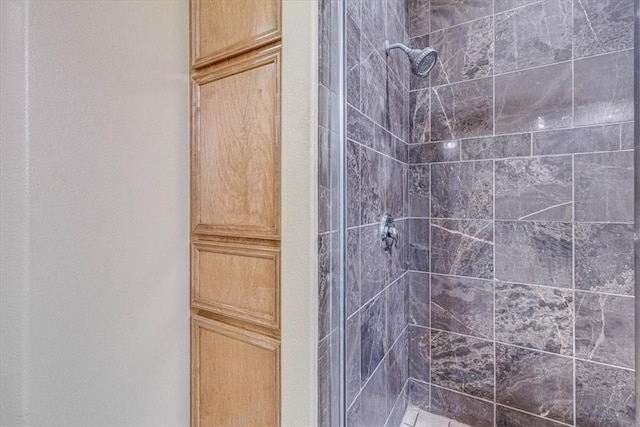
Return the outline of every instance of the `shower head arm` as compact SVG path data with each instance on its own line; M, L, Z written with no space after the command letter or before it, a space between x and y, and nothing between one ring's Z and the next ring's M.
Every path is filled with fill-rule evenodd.
M404 51L405 53L409 53L411 49L405 45L401 43L396 43L390 44L388 40L386 41L385 42L385 48L387 55L391 49L400 49Z

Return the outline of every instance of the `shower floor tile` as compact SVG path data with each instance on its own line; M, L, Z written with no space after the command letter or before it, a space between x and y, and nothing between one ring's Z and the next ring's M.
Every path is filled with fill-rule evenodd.
M432 414L415 407L409 406L406 411L402 423L400 427L471 427L469 426L447 418L442 416Z

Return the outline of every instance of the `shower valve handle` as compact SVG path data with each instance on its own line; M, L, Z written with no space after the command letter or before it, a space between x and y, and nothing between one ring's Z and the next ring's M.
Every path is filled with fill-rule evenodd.
M396 248L399 236L398 230L395 226L393 218L388 213L382 217L380 225L380 229L381 241L383 249L390 250L395 244Z

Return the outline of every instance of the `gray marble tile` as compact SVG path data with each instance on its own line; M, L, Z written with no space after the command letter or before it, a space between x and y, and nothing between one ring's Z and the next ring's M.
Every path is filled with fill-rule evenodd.
M375 125L374 138L374 144L373 148L377 151L388 156L393 157L395 152L395 138L392 134L382 127L378 125Z
M408 183L408 170L407 166L397 161L387 157L383 157L383 163L385 168L384 191L384 212L390 214L395 218L402 218L404 211L404 191L407 187Z
M405 31L403 18L398 17L397 12L399 1L393 0L387 2L387 6L385 28L386 34L385 39L391 43L398 42L406 44L408 40L408 36ZM394 74L405 88L409 88L409 78L410 68L407 63L407 57L405 53L398 49L394 49L385 54L389 70Z
M529 70L506 74L495 77L496 121L496 134L511 133L572 126L572 72L570 63L562 63Z
M632 1L624 0L575 0L574 5L574 31L575 57L580 58L615 51L633 48L634 40L634 6Z
M409 219L404 219L395 221L399 236L405 236L404 238L400 238L391 251L381 250L386 261L387 265L387 283L391 283L396 280L409 269L409 261L410 239L406 237L409 236Z
M358 427L361 423L360 419L361 413L361 404L362 396L360 395L347 410L346 423L348 427Z
M430 97L429 99L430 92L427 88L423 90L413 91L410 94L410 112L411 116L410 121L411 130L410 137L410 142L413 144L428 142L430 141L430 113L429 109Z
M387 386L387 410L389 414L392 411L403 391L405 385L408 380L408 363L406 335L404 333L395 343L389 352L385 360L387 367L387 376L386 380Z
M576 357L628 368L634 368L634 300L630 297L585 293L576 291L576 344Z
M346 208L347 212L347 227L357 226L361 224L361 183L360 146L351 140L347 140L347 151L346 155L347 159L347 204Z
M513 284L497 284L496 289L495 313L496 319L496 340L505 343L566 355L573 355L573 328L574 296L572 290L561 290L542 287Z
M574 81L575 126L584 125L628 121L633 121L634 102L633 95L633 50L618 52L574 61ZM610 76L604 79L603 76Z
M330 310L330 284L331 280L330 257L330 237L327 233L318 236L318 321L318 334L320 339L326 337L330 331L330 319L331 315Z
M385 168L384 157L378 153L368 149L362 148L360 157L361 177L361 224L366 224L377 223L384 212L385 196Z
M430 217L430 165L409 165L409 215L412 217Z
M379 224L374 224L360 228L360 296L361 306L366 303L383 289L387 282L388 270L388 266L379 239Z
M573 194L572 161L571 155L560 157L539 157L520 159L514 159L495 161L495 219L508 220L571 221L573 214Z
M490 137L467 139L461 141L461 154L463 160L473 160L494 159L516 157L523 157L531 155L531 133L525 133L523 134L518 134Z
M318 426L328 426L332 425L331 412L331 407L332 393L336 391L332 389L331 385L332 370L330 352L330 337L326 337L318 343L318 366L317 370L318 378Z
M449 389L485 399L492 400L494 393L494 347L493 342L456 334L433 331L431 339L431 382Z
M495 67L496 73L503 73L570 60L572 59L572 37L573 19L572 6L573 0L543 0L521 8L495 16Z
M407 324L428 327L430 326L430 313L429 292L430 274L411 271L407 274L408 280L408 286L406 306Z
M387 102L391 105L391 86L389 86L389 95L387 95L387 82L393 81L388 75L386 65L378 51L374 50L369 50L368 55L362 60L360 73L361 85L361 104L362 112L373 120L378 124L384 126L386 122L387 108ZM364 53L364 42L361 48ZM374 2L371 4L376 4L379 2Z
M387 418L387 386L386 382L387 376L387 365L383 363L375 372L370 380L364 386L360 396L359 421L357 425L376 427L383 427Z
M346 292L347 317L356 312L360 307L360 256L361 252L360 247L360 228L347 229L346 260Z
M349 14L346 15L346 23L347 45L345 54L346 60L346 74L347 96L347 102L354 106L359 107L360 103L360 43L361 33L353 17Z
M361 356L361 381L363 385L370 377L379 365L388 349L388 345L386 339L386 326L385 299L382 294L364 307L360 313L361 329L360 334L361 344L360 348Z
M540 0L495 0L495 14L508 10L526 6L531 4L540 2Z
M572 223L552 222L524 222L496 221L495 228L496 248L495 246L496 279L503 281L544 285L567 288L571 288L573 284L572 247Z
M347 106L347 137L368 147L373 148L374 146L374 135L375 127L373 122L359 111L350 106Z
M346 0L346 4L347 12L352 19L354 19L355 23L359 26L361 25L361 12L362 4L363 0Z
M637 426L636 421L634 371L620 369L577 360L576 365L576 404L577 424L584 427L611 426L630 427Z
M499 405L496 405L496 427L561 427L564 425L547 419L535 416Z
M629 224L600 224L578 223L575 226L575 285L576 289L634 296L634 259L633 226Z
M416 271L429 272L429 240L430 226L429 219L421 219L411 218L409 221L409 235L408 237L410 241L409 258L409 269Z
M430 407L430 385L414 380L409 380L409 404L420 409L425 411L429 411Z
M382 123L391 133L404 141L408 139L409 125L409 99L407 90L393 73L387 73L386 93L388 93L385 107L386 114ZM405 63L403 67L407 66Z
M361 360L360 347L361 343L360 326L360 315L358 313L347 320L346 337L345 343L346 349L346 383L347 405L351 405L361 388L361 382L360 378L361 372Z
M534 155L546 155L579 153L599 151L609 151L618 150L620 142L620 130L618 125L599 126L559 130L555 131L541 132L533 132L533 149Z
M408 0L409 5L410 29L410 36L414 37L430 33L429 25L430 17L430 0Z
M471 162L432 164L431 169L431 217L436 218L481 219L493 219L493 164L490 160Z
M408 403L408 387L405 383L405 386L402 391L395 403L392 409L391 413L387 422L387 426L392 427L401 426L402 422L404 418Z
M409 377L415 379L426 382L430 382L430 333L428 328L413 325L409 325L407 330L408 332L408 361Z
M471 81L467 81L444 86L436 87L431 89L431 141L439 141L489 135L493 133L493 78L485 78Z
M326 187L319 185L318 190L318 232L321 233L325 233L329 231L330 227L330 190Z
M331 96L329 89L322 85L323 84L318 84L318 126L326 128L330 127L329 126L329 118L331 103Z
M494 404L462 394L447 390L436 386L431 386L431 403L430 412L437 415L442 415L463 423L476 427L492 427L494 424Z
M621 126L621 149L625 150L628 149L635 149L634 130L634 123L623 123Z
M493 339L494 287L492 281L437 275L431 275L431 312L433 328L488 339Z
M330 73L331 63L330 46L332 34L331 19L331 9L330 0L320 0L318 8L319 12L318 33L319 41L318 52L319 80L321 84L328 88L330 87Z
M508 406L551 419L573 424L573 359L569 358L501 344L496 344L496 402Z
M362 6L361 11L361 28L364 35L377 51L384 53L384 44L386 35L385 31L386 13L386 1L365 1Z
M330 235L331 261L330 259L331 268L330 295L331 329L332 333L337 330L340 324L339 312L340 302L340 265L341 259L339 255L340 247L340 239L338 231L333 231Z
M395 138L395 158L399 161L408 165L409 161L409 145L399 139Z
M448 141L446 142L439 142L411 145L409 147L409 162L412 164L419 164L445 162L460 160L460 145L459 141Z
M633 222L633 151L575 155L575 221L629 222Z
M431 85L435 86L491 76L493 72L494 53L493 40L493 21L491 17L487 17L465 24L434 32L429 35L432 46L438 53L438 64L430 73Z
M406 325L405 304L407 285L406 275L405 275L392 284L385 290L386 316L386 331L387 337L386 342L390 345L396 341L403 331Z
M483 278L493 278L493 225L492 221L474 220L431 220L431 270L436 273Z
M410 88L413 92L413 90L425 89L430 87L430 77L420 77L416 76L412 73L410 73ZM414 49L423 49L431 45L430 42L430 34L426 34L421 36L411 38L409 46ZM428 20L428 14L423 16L427 16Z
M490 15L492 12L493 0L431 0L431 32L446 28L476 19L482 17Z

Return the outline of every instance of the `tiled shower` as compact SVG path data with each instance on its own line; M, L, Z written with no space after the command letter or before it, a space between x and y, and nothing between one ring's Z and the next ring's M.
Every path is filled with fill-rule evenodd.
M635 426L633 189L634 107L634 0L345 0L346 13L341 17L342 0L321 0L319 7L319 388L319 425L339 425L341 334L344 338L345 418L349 426L400 426L408 407L474 426ZM432 45L440 59L428 78L415 78L402 51L384 52L385 39L420 48ZM394 216L400 239L389 252L380 245L379 220L385 212ZM346 329L341 333L341 304Z

